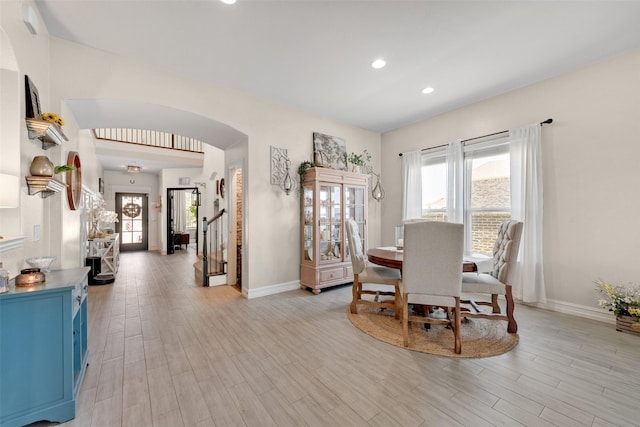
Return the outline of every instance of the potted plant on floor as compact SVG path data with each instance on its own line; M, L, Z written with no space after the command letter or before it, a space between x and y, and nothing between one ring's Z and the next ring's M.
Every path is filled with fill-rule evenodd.
M619 285L612 285L602 280L596 280L596 284L598 291L604 296L599 301L599 306L615 313L616 319L616 330L640 336L640 286L633 286L627 287Z

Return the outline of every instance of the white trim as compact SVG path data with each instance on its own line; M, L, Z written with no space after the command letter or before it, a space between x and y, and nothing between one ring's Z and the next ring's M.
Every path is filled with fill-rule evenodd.
M615 325L615 316L610 312L606 310L567 302L552 300L548 299L546 303L523 303L516 300L516 304L523 305L576 316ZM289 291L299 289L300 285L300 281L291 281L283 283L261 287L256 289L243 290L243 295L248 299L257 298ZM516 308L516 320L517 318L517 306Z
M23 243L27 236L7 236L0 240L0 253L8 251L17 248L21 247Z
M245 289L243 288L242 292L244 296L248 299L257 298L265 296L277 294L297 289L300 289L300 284L299 280L295 280L297 281L292 281L258 288L254 289Z
M603 309L580 305L567 302L547 299L547 303L520 303L529 306L572 315L611 324L615 324L615 316L610 312Z

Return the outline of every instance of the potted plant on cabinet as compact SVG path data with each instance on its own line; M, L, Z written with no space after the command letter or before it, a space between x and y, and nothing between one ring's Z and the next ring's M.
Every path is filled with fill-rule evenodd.
M366 173L367 166L371 159L371 154L365 149L362 154L357 154L353 152L350 153L347 158L348 162L352 165L351 172Z
M301 163L298 168L298 172L300 185L300 189L302 189L302 186L307 169L312 168L315 166L313 162L306 160L302 162Z

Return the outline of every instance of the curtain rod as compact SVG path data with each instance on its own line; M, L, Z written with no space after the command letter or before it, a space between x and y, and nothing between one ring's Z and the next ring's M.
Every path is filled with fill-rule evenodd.
M475 137L463 140L460 142L464 143L475 140L489 137L498 135L509 132L509 130L506 130L498 132ZM426 148L421 149L420 151L432 150L433 149L440 148L448 146L448 144L443 144L437 146ZM545 124L550 124L554 121L552 120L554 119L550 118L539 123L541 127ZM403 155L403 153L399 153L399 157Z

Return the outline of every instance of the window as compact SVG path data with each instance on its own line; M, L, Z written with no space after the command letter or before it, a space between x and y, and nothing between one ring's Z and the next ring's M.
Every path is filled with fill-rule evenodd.
M508 137L474 144L469 144L464 147L464 175L463 179L465 239L465 252L491 254L499 225L511 216L510 177L510 162ZM426 151L422 157L422 217L434 220L447 221L447 174L446 149L434 151Z
M186 229L195 229L197 226L197 220L198 200L197 193L191 193L190 198L184 198L187 202L186 211Z
M422 217L432 220L442 221L446 221L447 179L446 153L443 149L438 151L422 155Z
M465 227L465 250L474 253L492 254L498 227L505 220L511 218L510 175L510 162L509 147L507 142L494 142L488 146L479 144L465 147L465 187L464 191L465 197L464 217Z

